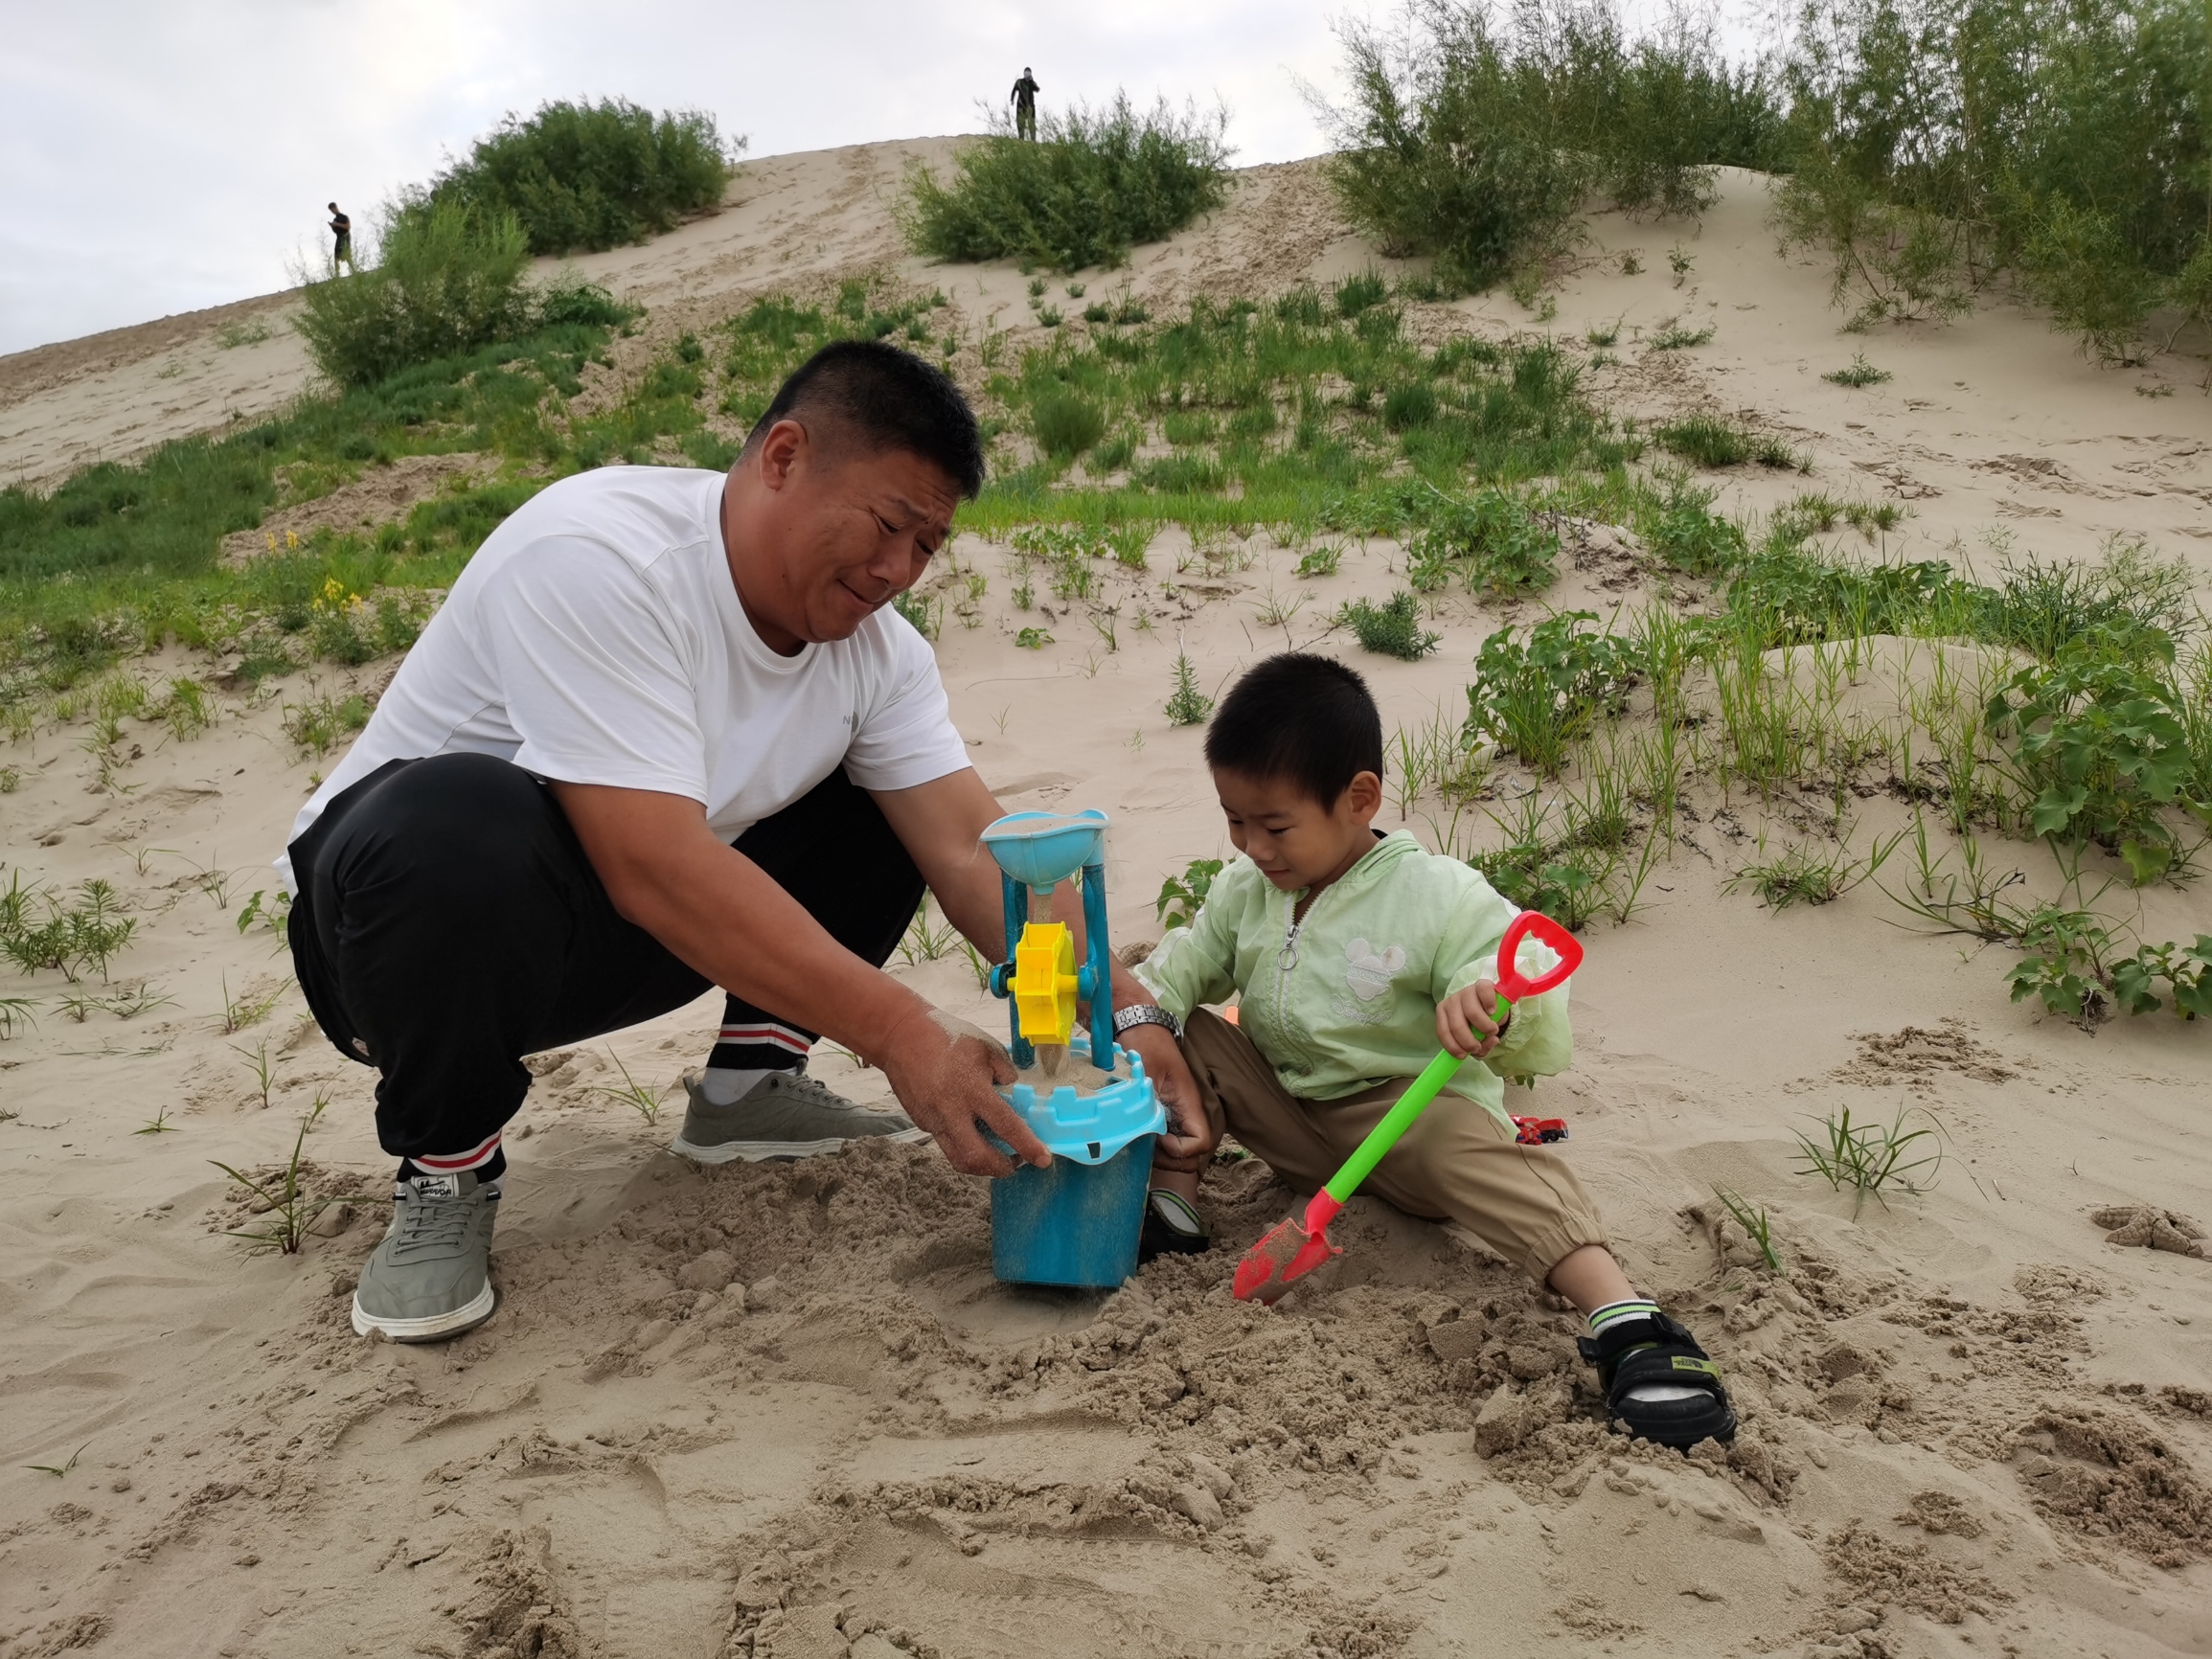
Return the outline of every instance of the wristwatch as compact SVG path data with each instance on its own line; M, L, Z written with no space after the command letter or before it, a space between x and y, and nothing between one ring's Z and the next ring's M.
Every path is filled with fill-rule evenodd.
M1164 1027L1172 1036L1179 1040L1181 1034L1180 1024L1169 1011L1155 1003L1133 1003L1115 1011L1113 1018L1113 1029L1117 1037L1137 1026L1149 1024Z

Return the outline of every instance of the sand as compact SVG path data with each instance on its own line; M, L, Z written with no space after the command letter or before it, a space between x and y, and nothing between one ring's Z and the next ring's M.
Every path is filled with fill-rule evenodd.
M217 727L189 742L133 724L116 791L101 792L79 729L42 732L0 757L23 781L0 800L0 848L33 880L111 880L141 925L115 972L173 1000L130 1017L56 1012L57 975L0 989L40 998L38 1027L0 1042L0 1653L776 1656L1073 1654L2163 1654L2212 1651L2212 1263L2187 1251L2212 1215L2212 1035L2165 1015L2082 1032L2005 1001L2000 955L1913 933L1872 886L1822 909L1771 913L1720 886L1741 856L1725 815L1704 817L1629 927L1594 924L1576 993L1577 1068L1539 1088L1634 1277L1696 1328L1722 1363L1745 1422L1735 1446L1681 1457L1608 1434L1571 1345L1573 1319L1460 1235L1357 1198L1334 1232L1347 1253L1270 1312L1228 1298L1234 1254L1291 1207L1260 1163L1219 1170L1205 1205L1225 1247L1152 1266L1111 1296L1017 1291L990 1277L987 1189L927 1149L867 1146L801 1166L696 1170L660 1150L672 1129L619 1099L621 1072L665 1093L712 1040L714 1001L534 1064L494 1258L502 1311L454 1345L416 1350L354 1338L345 1298L385 1214L369 1083L310 1028L269 933L234 924L319 767L282 735L284 702L381 685L390 662L220 697ZM1841 335L1821 269L1775 260L1756 181L1735 174L1703 227L1597 219L1598 253L1643 248L1644 276L1597 256L1560 291L1556 330L1715 322L1714 343L1602 374L1601 392L1635 412L1742 411L1813 452L1813 478L1744 478L1747 506L1813 488L1912 508L1893 551L1988 557L1994 530L2049 557L2138 533L2204 572L2212 420L2187 363L2100 373L2032 318L1994 306L1950 328ZM1227 846L1190 732L1158 713L1178 646L1210 688L1286 641L1352 651L1397 725L1461 709L1470 658L1498 614L1452 601L1439 655L1413 666L1360 655L1325 623L1341 599L1391 591L1397 549L1354 545L1339 576L1301 585L1262 532L1240 573L1177 580L1175 532L1153 548L1147 630L1020 650L998 550L964 536L956 557L992 578L978 625L939 644L956 719L1006 807L1105 808L1116 945L1156 938L1150 900L1163 876ZM938 142L749 163L728 212L586 267L654 299L648 339L775 282L889 261L976 316L1023 313L1018 272L930 270L900 261L884 214L888 180ZM171 407L161 363L251 364L268 400L305 384L281 339L223 352L209 344L95 348L2 409L8 471L225 421L224 387ZM1139 297L1341 274L1372 257L1332 218L1311 167L1255 170L1212 221L1133 261ZM1937 1113L1950 1157L1931 1192L1861 1207L1793 1171L1794 1129L1837 1108ZM317 1099L310 1185L347 1199L299 1256L257 1256L221 1234L255 1217L209 1160L270 1170ZM1650 591L1631 562L1589 546L1548 599L1603 610ZM896 970L934 1001L995 1033L1004 1020L957 955ZM1712 1194L1722 1185L1768 1209L1788 1274L1772 1275ZM2212 931L2204 892L2143 895L2150 938ZM1421 312L1422 328L1538 326L1503 297ZM1897 378L1853 393L1818 380L1860 350ZM884 1085L825 1047L817 1074L866 1101ZM224 1000L282 990L264 1020L224 1034ZM1268 595L1312 598L1281 627L1257 620ZM1663 257L1678 241L1696 261L1678 289ZM1892 828L1902 807L1873 799L1863 831Z

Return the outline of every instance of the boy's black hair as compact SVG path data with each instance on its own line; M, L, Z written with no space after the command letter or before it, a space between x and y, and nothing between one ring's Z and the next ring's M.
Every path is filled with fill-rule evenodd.
M1284 652L1263 660L1242 675L1214 715L1203 746L1208 766L1258 778L1286 780L1324 807L1333 807L1360 771L1383 775L1383 743L1379 710L1361 674L1337 661L1312 653Z
M791 417L809 425L815 442L829 447L855 441L868 452L905 451L933 464L955 483L963 499L975 499L985 476L984 451L975 417L958 387L946 374L915 355L884 342L850 340L826 345L790 375L748 435L744 452L751 453L779 420Z

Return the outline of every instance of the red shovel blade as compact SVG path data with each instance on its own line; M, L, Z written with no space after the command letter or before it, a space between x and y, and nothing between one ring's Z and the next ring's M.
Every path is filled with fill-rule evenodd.
M1241 1258L1233 1282L1233 1294L1237 1300L1258 1300L1270 1307L1286 1293L1291 1284L1342 1251L1328 1240L1327 1224L1339 1207L1325 1191L1316 1193L1302 1216L1290 1217L1264 1236Z
M1514 1004L1548 990L1564 982L1579 967L1584 956L1584 944L1554 920L1534 911L1523 911L1513 920L1501 941L1496 962L1498 994ZM1520 943L1531 936L1546 945L1561 959L1551 969L1531 981L1519 972L1516 960Z

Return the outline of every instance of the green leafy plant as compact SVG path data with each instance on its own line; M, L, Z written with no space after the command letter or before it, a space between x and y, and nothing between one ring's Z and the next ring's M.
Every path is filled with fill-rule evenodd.
M1031 407L1032 428L1039 448L1056 459L1073 460L1097 445L1106 435L1106 415L1094 402L1075 393L1059 392L1041 395Z
M2178 805L2212 823L2212 803L2192 794L2200 772L2173 687L2145 668L2087 651L2068 651L2056 664L2021 669L1990 702L1985 718L1993 732L2014 735L2013 761L2023 792L2030 796L2029 824L2035 833L2072 846L2093 842L2119 856L2138 887L2166 875L2182 848L2160 808Z
M1332 543L1310 547L1300 554L1294 573L1300 579L1333 576L1338 573L1342 553L1341 546Z
M1539 591L1556 580L1554 558L1560 546L1557 531L1539 521L1524 502L1507 491L1488 487L1466 497L1440 493L1426 508L1426 523L1407 547L1407 575L1415 589L1428 592L1444 586L1453 573L1461 576L1471 590L1487 590L1507 594Z
M1941 1124L1923 1108L1902 1108L1889 1123L1854 1121L1848 1106L1820 1120L1823 1134L1816 1138L1799 1130L1800 1172L1818 1175L1836 1191L1852 1190L1855 1217L1870 1193L1886 1208L1885 1189L1918 1195L1930 1188L1939 1174L1943 1157ZM1908 1126L1915 1118L1927 1119L1924 1126Z
M66 903L45 888L25 887L19 869L11 874L9 890L0 894L0 954L27 974L42 970L58 970L74 983L86 968L98 972L105 982L109 962L128 945L136 931L136 919L122 915L122 899L104 879L92 878L80 883L74 902Z
M1172 875L1164 880L1155 902L1155 916L1166 928L1187 927L1193 924L1210 891L1212 883L1224 867L1224 860L1217 859L1192 859L1179 876Z
M235 998L227 991L227 973L219 976L224 1008L221 1030L224 1034L233 1034L264 1019L294 983L288 975L272 989L259 995L244 992Z
M1048 631L1035 626L1025 626L1017 631L1015 642L1019 648L1041 649L1044 646L1056 643L1055 636Z
M34 999L23 997L0 997L0 1040L11 1039L22 1026L36 1027Z
M1198 688L1195 667L1186 653L1179 653L1174 665L1172 691L1163 709L1172 725L1181 726L1200 724L1208 718L1214 706L1214 699L1202 693Z
M2212 935L2198 935L2189 946L2173 942L2140 945L2134 955L2111 964L2112 991L2120 1007L2131 1015L2154 1011L2164 1005L2155 987L2163 979L2174 1001L2176 1012L2186 1020L2212 1017Z
M1562 612L1531 627L1523 640L1511 625L1487 637L1477 656L1475 679L1467 689L1470 710L1466 726L1469 742L1487 739L1548 775L1558 774L1571 746L1588 733L1600 716L1619 712L1644 666L1631 640L1585 625L1598 621L1593 611Z
M1696 348L1710 343L1716 331L1713 326L1693 330L1676 323L1670 323L1653 332L1647 342L1649 350L1655 352L1670 352Z
M1400 590L1380 606L1364 599L1348 602L1337 611L1337 625L1351 627L1363 648L1407 661L1416 661L1433 651L1441 642L1441 635L1423 629L1419 600L1411 591Z

